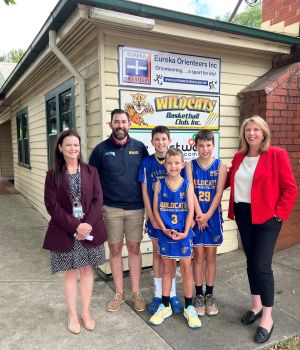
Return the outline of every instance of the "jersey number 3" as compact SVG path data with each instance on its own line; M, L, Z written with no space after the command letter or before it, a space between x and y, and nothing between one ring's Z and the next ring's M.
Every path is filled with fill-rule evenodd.
M177 224L178 223L178 219L177 215L173 214L172 217L172 224Z

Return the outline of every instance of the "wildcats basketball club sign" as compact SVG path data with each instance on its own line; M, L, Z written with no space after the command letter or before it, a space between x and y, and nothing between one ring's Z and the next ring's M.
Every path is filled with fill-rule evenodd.
M119 84L125 86L133 86L146 87L158 89L177 90L212 93L215 94L220 94L220 66L221 62L219 58L214 58L181 54L176 53L119 46Z

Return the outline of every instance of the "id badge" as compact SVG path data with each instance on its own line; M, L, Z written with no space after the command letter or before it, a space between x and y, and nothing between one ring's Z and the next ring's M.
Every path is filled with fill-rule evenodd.
M83 209L81 204L76 204L78 205L74 205L73 208L73 216L78 219L82 219L83 217Z

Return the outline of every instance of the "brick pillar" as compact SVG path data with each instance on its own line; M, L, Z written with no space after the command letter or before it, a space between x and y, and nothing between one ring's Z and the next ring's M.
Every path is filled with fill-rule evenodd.
M300 9L300 0L262 0L262 22L261 29L267 30L283 34L295 36L299 36Z
M240 108L241 120L256 114L259 115L267 121L271 131L271 141L272 145L281 147L287 149L290 157L293 170L299 190L300 190L300 63L296 63L279 69L273 69L257 80L239 93L240 101ZM277 249L283 249L295 244L300 243L300 202L299 195L296 204L292 213L287 221L285 222L277 243Z

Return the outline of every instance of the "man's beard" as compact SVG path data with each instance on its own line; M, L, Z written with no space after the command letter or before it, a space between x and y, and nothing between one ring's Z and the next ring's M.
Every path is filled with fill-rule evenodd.
M123 131L121 128L117 128L119 129L113 130L113 135L116 139L121 140L125 139L128 135L128 131L126 130ZM121 134L116 133L120 130L121 130L124 132Z

